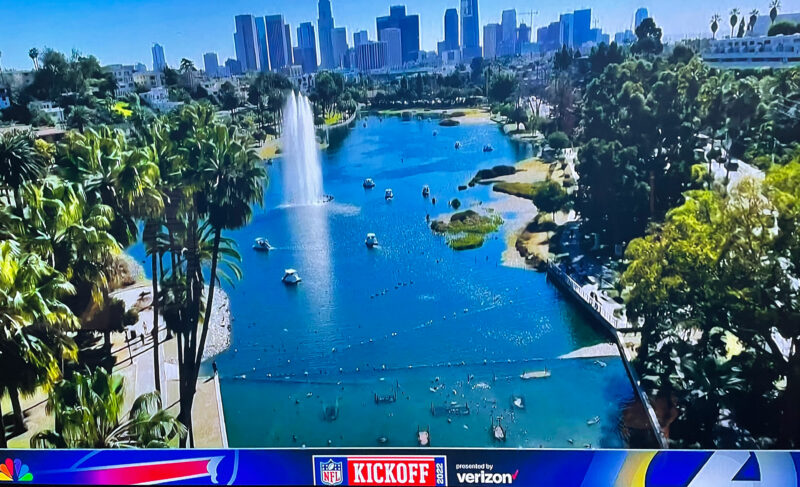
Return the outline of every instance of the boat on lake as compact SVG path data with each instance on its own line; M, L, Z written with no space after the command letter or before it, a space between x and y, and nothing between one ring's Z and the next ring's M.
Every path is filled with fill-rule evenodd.
M371 189L375 187L375 183L372 178L366 178L363 182L363 187L366 189Z
M427 198L430 194L430 189L428 185L424 185L422 191L422 196Z
M367 247L372 248L378 245L378 241L376 235L373 233L368 233L365 240L365 243Z
M491 152L494 150L491 144L486 144L483 148L483 152Z
M460 149L461 145L460 141L456 141L454 146L456 150L457 149Z
M494 424L494 420L492 417L492 421L491 432L493 437L495 441L504 442L506 441L506 432L504 428L501 424L501 420L498 418L497 424Z
M551 372L545 368L544 370L536 371L527 371L521 374L520 378L524 380L537 379L546 378L551 376Z
M257 251L268 251L272 249L272 248L267 239L259 237L255 239L255 241L253 245L253 249Z
M388 200L389 200L393 199L394 195L393 196L393 191L391 188L387 188L385 191L385 199Z
M286 269L285 274L282 279L283 282L288 285L296 285L302 280L299 275L295 269Z
M430 430L429 426L423 431L418 425L417 435L418 445L421 447L426 447L430 446Z
M438 134L438 133L435 129L433 132L433 136L437 136Z
M598 416L596 416L588 420L587 421L587 425L590 426L597 424L600 422L600 417Z

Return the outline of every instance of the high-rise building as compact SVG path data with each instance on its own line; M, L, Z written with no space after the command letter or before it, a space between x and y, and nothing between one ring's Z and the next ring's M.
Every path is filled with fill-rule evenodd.
M167 66L165 59L164 50L160 44L156 43L152 47L153 71L159 72L163 71Z
M416 61L419 55L420 47L419 15L407 15L405 6L390 6L390 15L376 18L376 22L378 37L378 41L384 41L380 33L386 29L395 28L401 29L402 60L403 63Z
M520 23L520 24L517 30L515 49L515 53L519 54L524 51L526 46L531 43L531 28L524 23Z
M387 66L388 48L387 42L379 42L369 41L358 45L356 49L356 65L359 70L365 72L376 70L383 69Z
M517 28L516 11L515 9L510 9L502 11L501 24L501 36L499 55L505 56L514 54L516 42L516 32Z
M287 65L290 66L294 64L293 56L293 52L292 45L293 47L290 24L284 24L285 37L287 48Z
M562 45L561 32L561 23L557 21L549 24L548 26L537 29L537 42L539 46L539 50L542 52L548 52L560 49Z
M287 37L287 29L282 15L270 15L265 17L267 39L267 43L269 52L270 68L274 71L278 71L285 66L291 65L291 45L290 41Z
M323 69L330 69L334 68L336 64L335 60L333 44L333 36L334 22L330 0L319 0L318 5L318 25L321 65Z
M459 48L459 36L458 13L457 9L453 8L445 10L444 21L444 45L447 50L455 50Z
M595 42L595 38L592 38L591 29L591 9L575 10L572 15L573 21L573 44L575 47L579 47L588 42Z
M481 56L480 41L480 28L479 23L478 0L461 0L461 36L462 58L466 63L473 58Z
M615 34L614 39L615 42L620 45L627 44L631 44L636 41L636 37L632 30L628 29L623 32L619 32Z
M401 67L403 63L401 34L401 30L398 28L387 28L379 32L379 38L383 41L387 43L387 66L391 68Z
M215 77L219 76L219 63L217 53L213 52L203 54L204 66L205 72L207 76L211 77Z
M297 28L297 42L298 46L294 50L294 62L302 66L303 73L311 73L317 71L317 62L316 39L314 25L310 22L306 22L300 24ZM296 54L300 54L299 58Z
M333 28L332 38L333 44L333 51L335 68L341 68L345 67L345 63L344 59L348 49L347 32L346 27Z
M227 72L231 75L239 75L243 73L241 65L237 59L228 58L225 63L225 68Z
M495 59L499 54L499 48L502 42L502 28L500 24L495 23L491 23L484 26L483 33L483 59Z
M572 48L574 44L574 17L572 13L560 14L559 24L560 26L560 33L559 37L561 45L570 48Z
M365 29L357 32L354 32L353 36L354 44L354 48L356 48L360 45L369 42L368 33Z
M637 9L635 13L635 17L634 30L640 25L643 20L649 17L649 14L647 8L642 7Z
M268 46L267 41L265 21L264 17L259 16L254 18L256 29L257 42L259 50L259 58L260 70L264 72L269 71L270 67Z
M255 20L252 15L237 15L235 19L236 30L234 34L236 57L243 72L260 70L260 55Z

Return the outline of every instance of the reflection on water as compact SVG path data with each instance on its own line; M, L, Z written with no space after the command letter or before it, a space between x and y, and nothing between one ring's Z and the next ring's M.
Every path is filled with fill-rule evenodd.
M331 320L332 302L332 287L335 280L331 251L333 247L328 226L329 210L333 207L334 203L287 207L289 226L289 236L292 248L299 249L296 253L300 260L293 268L300 269L302 279L315 283L315 288L319 291L308 294L308 305L319 311L318 320L327 322Z

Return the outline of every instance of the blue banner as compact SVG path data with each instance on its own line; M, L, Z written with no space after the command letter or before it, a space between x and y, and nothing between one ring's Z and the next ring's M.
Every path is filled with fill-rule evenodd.
M432 486L506 485L548 487L721 487L797 487L800 468L800 452L768 451L635 451L613 450L391 449L230 449L216 450L0 450L0 482L57 485L124 485L147 484L196 485L253 485Z

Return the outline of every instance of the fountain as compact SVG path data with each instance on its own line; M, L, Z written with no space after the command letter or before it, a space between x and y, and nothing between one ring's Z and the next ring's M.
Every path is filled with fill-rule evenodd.
M284 204L304 206L320 204L324 202L321 167L315 132L313 111L308 98L301 94L292 92L288 96L283 111L283 127L282 140L283 162L282 167L284 187Z

